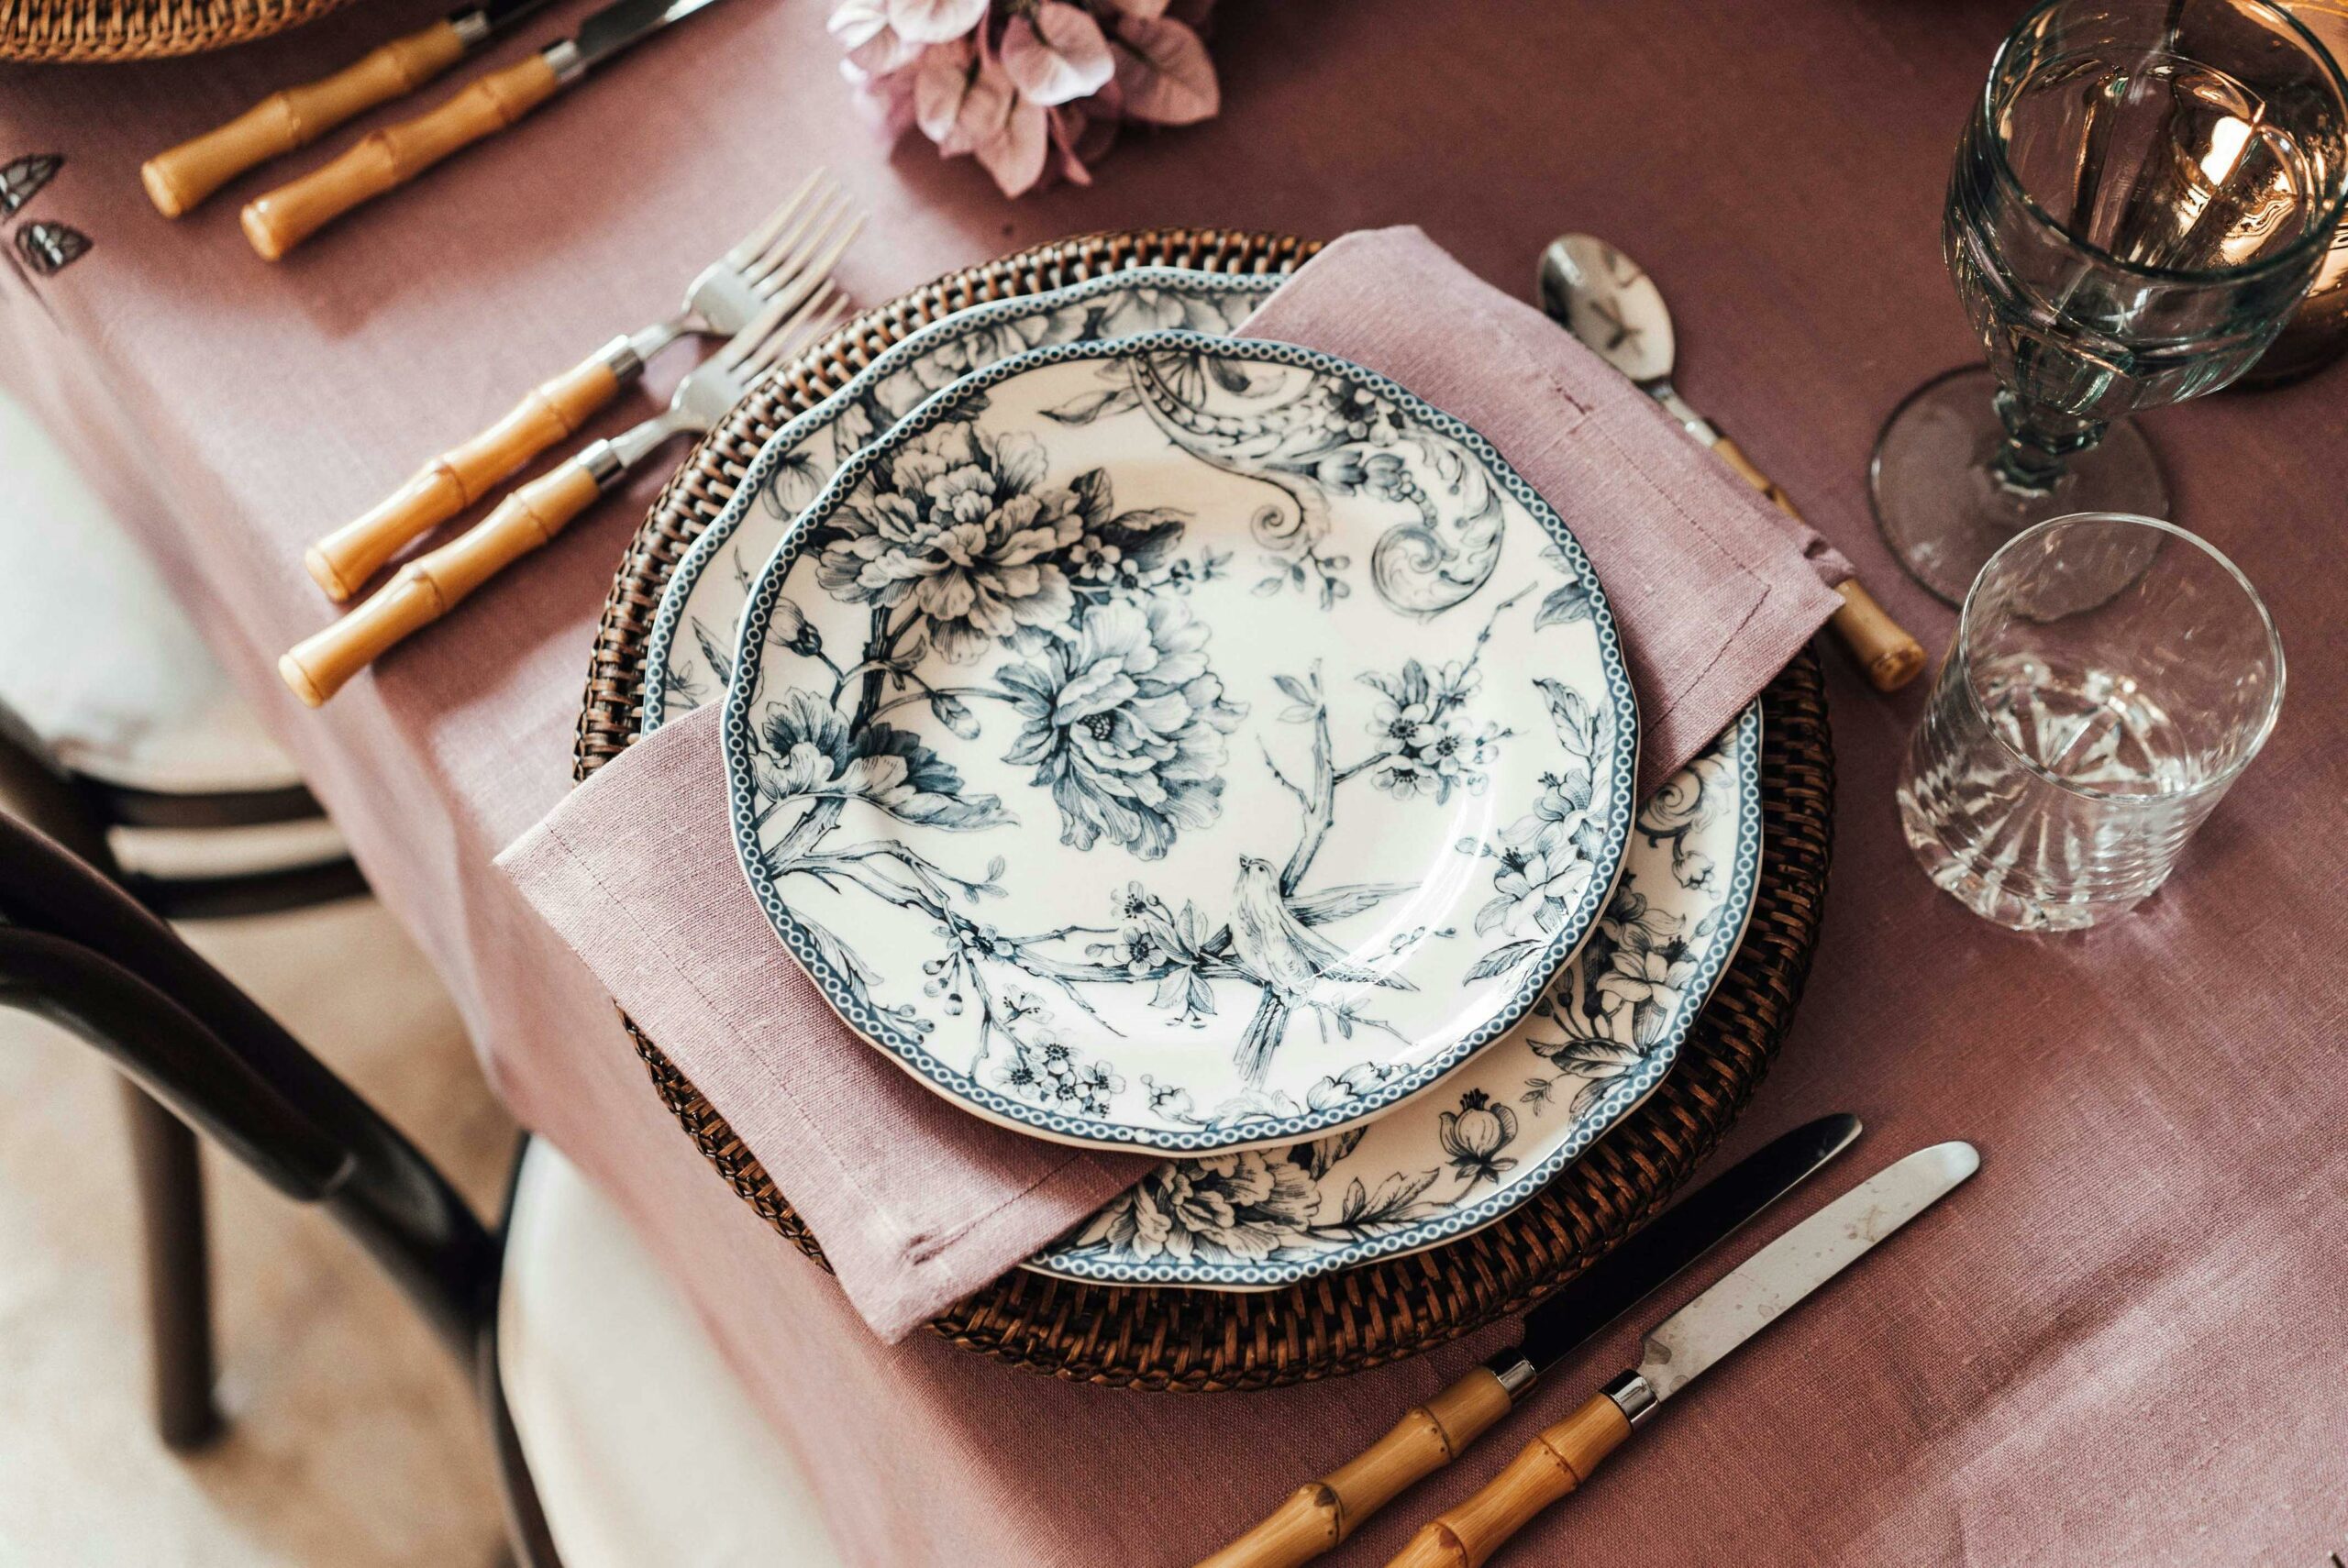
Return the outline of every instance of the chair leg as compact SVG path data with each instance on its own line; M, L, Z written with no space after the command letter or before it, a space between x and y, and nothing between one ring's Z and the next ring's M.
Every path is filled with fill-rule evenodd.
M214 1399L215 1371L205 1216L197 1136L171 1112L127 1080L121 1084L130 1133L143 1236L156 1419L164 1445L181 1452L199 1448L219 1435L225 1424Z

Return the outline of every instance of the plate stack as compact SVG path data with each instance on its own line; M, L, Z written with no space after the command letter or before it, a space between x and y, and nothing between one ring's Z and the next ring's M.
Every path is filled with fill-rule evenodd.
M1276 272L1141 266L940 313L916 329L881 319L853 375L769 433L724 503L668 565L641 645L634 728L646 734L694 706L717 705L741 867L773 928L852 1030L969 1113L1058 1142L1164 1155L1157 1169L1024 1266L1063 1282L1272 1292L1445 1246L1524 1209L1665 1082L1741 941L1763 886L1763 704L1641 803L1636 704L1602 585L1560 517L1479 435L1400 384L1329 355L1232 335L1281 281ZM1178 1386L1282 1381L1224 1370Z

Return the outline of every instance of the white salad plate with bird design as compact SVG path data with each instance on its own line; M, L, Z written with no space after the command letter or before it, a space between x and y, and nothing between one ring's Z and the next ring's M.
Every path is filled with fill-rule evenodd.
M1561 517L1476 433L1381 376L1314 350L1179 330L1027 349L959 379L844 462L760 569L740 624L721 728L737 855L760 908L844 1020L927 1084L977 1114L1061 1142L1195 1154L1287 1144L1343 1130L1396 1106L1507 1032L1597 926L1631 838L1639 725L1617 630L1589 562Z
M1100 1283L1261 1291L1452 1242L1499 1220L1531 1199L1662 1083L1737 947L1755 903L1762 859L1761 720L1757 704L1641 806L1623 876L1596 933L1522 1021L1423 1094L1370 1123L1294 1146L1169 1160L1024 1266L1035 1272Z
M1223 335L1238 326L1286 278L1279 275L1213 273L1168 267L1129 269L1054 291L978 304L942 317L891 347L832 396L786 424L765 443L726 507L681 558L666 582L647 642L647 679L638 720L639 734L648 734L679 713L720 699L731 678L733 644L756 569L770 557L789 525L816 496L847 457L958 377L1027 348L1178 327Z

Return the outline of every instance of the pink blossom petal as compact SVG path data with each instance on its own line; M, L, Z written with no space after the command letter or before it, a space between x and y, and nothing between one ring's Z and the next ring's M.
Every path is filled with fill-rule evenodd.
M912 64L923 46L901 36L889 24L881 0L843 0L827 19L827 28L847 50L847 58L868 75L883 75Z
M1147 18L1154 18L1163 14L1167 9L1168 0L1110 0L1114 8L1127 16Z
M1114 67L1108 43L1092 16L1079 6L1058 0L1043 0L1033 18L1014 17L1005 28L1000 55L1005 72L1025 99L1042 105L1063 105L1091 93L1112 79Z
M842 61L843 72L856 72L862 77L859 84L867 109L877 120L884 135L892 139L913 127L914 116L914 72L901 70L880 75L864 74L850 61Z
M1208 53L1194 31L1176 20L1126 16L1117 24L1121 47L1115 52L1115 72L1124 116L1133 119L1168 125L1191 124L1212 117L1220 110L1219 84Z
M1034 186L1043 175L1048 146L1047 110L1013 94L1006 80L1001 88L1007 110L991 137L972 149L979 161L988 170L1005 194L1015 197Z
M952 43L927 47L913 68L913 99L914 122L925 136L943 146L952 137L971 85L971 54L968 41L958 40Z
M827 18L826 29L847 48L852 51L889 27L885 9L879 0L842 0Z
M931 43L947 42L962 37L980 25L988 11L989 0L883 0L888 22L902 36L915 42Z
M975 152L1000 138L1019 98L997 64L982 60L960 101L956 117L947 135L937 138L942 156L953 156Z

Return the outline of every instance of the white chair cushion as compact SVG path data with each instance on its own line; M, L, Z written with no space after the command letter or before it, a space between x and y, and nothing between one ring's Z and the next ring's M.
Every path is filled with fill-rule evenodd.
M0 700L8 703L65 765L116 784L169 791L201 792L275 788L299 782L299 774L232 688L155 569L36 424L18 406L0 397L0 553L11 565L0 585Z
M747 1398L691 1311L611 1205L544 1139L532 1140L526 1154L509 1223L499 1312L500 1371L512 1419L564 1568L836 1568L839 1559L793 1462Z

